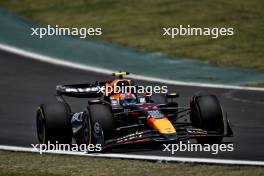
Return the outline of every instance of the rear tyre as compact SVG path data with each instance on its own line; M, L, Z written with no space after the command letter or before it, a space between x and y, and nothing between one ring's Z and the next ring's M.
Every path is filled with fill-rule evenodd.
M224 123L223 119L222 110L219 101L215 95L205 95L203 96L196 96L194 97L192 102L191 103L192 113L191 120L194 126L202 129L202 130L219 132L217 133L222 134L224 133ZM222 141L223 137L201 137L196 140L200 143L219 143Z
M70 114L70 110L67 104L59 102L60 103L48 104L43 104L38 107L37 112L36 118L37 126L37 134L39 142L43 144L48 144L48 142L55 144L56 142L66 144L70 144L72 140L72 134Z

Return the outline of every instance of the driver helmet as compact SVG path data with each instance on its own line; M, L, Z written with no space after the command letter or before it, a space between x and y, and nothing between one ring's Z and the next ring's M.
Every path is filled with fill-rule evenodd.
M136 96L134 94L130 93L123 93L125 94L120 94L120 104L123 105L127 105L136 104L137 103L136 98Z

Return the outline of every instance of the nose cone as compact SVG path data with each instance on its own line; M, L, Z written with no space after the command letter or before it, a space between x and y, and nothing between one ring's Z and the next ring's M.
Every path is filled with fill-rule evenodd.
M171 134L176 133L176 130L169 120L166 118L158 119L150 118L148 121L149 125L151 126L158 131L159 131L160 134Z

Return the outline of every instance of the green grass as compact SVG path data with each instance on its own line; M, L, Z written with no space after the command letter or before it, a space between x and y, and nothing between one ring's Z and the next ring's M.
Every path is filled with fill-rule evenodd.
M178 0L106 0L102 1L98 0L91 0L87 1L83 0L37 0L1 0L0 6L21 15L31 19L36 22L43 24L55 24L72 27L103 27L103 35L101 39L117 44L144 49L150 51L157 51L180 57L185 57L199 59L209 63L248 68L264 71L264 22L263 18L264 14L264 0L221 0L217 1L207 0L190 0L186 1ZM214 39L205 36L199 37L179 37L172 39L162 37L162 27L177 26L181 24L185 25L189 24L193 26L206 27L233 27L236 35L227 37L221 37Z
M264 167L237 166L227 166L205 165L182 164L172 163L158 163L143 161L97 158L72 156L54 155L50 155L46 154L44 155L28 153L4 152L0 152L0 176L36 176L34 175L43 176L73 176L94 175L98 176L123 175L157 176L171 175L194 176L240 176L249 175L260 176L264 174Z
M260 83L256 84L247 84L244 86L255 87L264 88L264 83Z

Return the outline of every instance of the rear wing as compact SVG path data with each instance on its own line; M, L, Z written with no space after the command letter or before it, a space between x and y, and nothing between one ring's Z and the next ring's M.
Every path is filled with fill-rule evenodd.
M98 85L93 84L89 83L85 84L80 84L62 85L57 85L56 87L56 91L57 95L62 95L71 97L82 98L93 98L100 97L104 94L101 91L101 87Z

